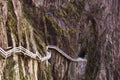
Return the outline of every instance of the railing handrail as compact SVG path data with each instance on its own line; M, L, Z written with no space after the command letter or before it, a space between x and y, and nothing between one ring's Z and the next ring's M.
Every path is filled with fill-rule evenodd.
M14 53L21 52L30 57L36 59L37 56L41 61L49 60L51 57L51 52L47 51L50 49L53 49L57 51L63 55L61 56L63 56L69 60L72 61L76 62L81 61L85 61L85 62L88 60L78 57L80 58L73 58L68 55L63 51L59 48L55 46L51 45L47 45L49 46L46 46L46 56L42 57L38 51L35 52L37 53L34 53L27 49L22 46L16 47L13 48L7 51L6 51L0 47L0 51L2 56L5 58L9 57L10 56Z
M73 58L66 54L66 53L56 46L52 45L48 45L47 47L47 51L49 49L54 49L58 51L58 52L62 54L62 56L63 56L69 60L72 61L76 62L81 61L87 61L87 60L79 57L77 58Z

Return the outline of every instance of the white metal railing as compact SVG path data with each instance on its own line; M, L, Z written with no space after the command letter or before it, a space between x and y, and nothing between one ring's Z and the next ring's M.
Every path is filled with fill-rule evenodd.
M41 56L39 52L34 53L25 48L21 46L17 47L15 47L7 51L3 50L0 46L0 54L1 52L0 56L1 55L5 58L9 57L10 56L15 53L21 52L26 55L32 58L36 59L37 56L41 61L47 60L51 58L51 52L47 52L49 51L45 52L48 54L46 56L42 57Z
M52 49L59 51L58 52L60 53L66 58L71 61L78 62L78 61L82 61L85 62L83 61L87 62L87 60L85 59L79 58L81 57L77 58L73 58L68 55L60 49L57 47L52 45L48 45L47 47L46 45L46 56L42 57L38 51L35 52L37 53L34 53L25 48L21 46L17 47L15 47L7 51L3 50L0 46L0 52L3 57L6 58L10 56L15 53L21 52L26 55L32 58L36 59L37 56L41 61L43 61L47 60L51 58L51 52L47 50Z
M68 55L60 49L57 47L52 45L48 45L46 48L48 49L46 50L50 49L54 49L58 51L60 53L66 58L71 61L76 61L74 62L83 61L87 61L87 60L79 57L77 58L73 58Z

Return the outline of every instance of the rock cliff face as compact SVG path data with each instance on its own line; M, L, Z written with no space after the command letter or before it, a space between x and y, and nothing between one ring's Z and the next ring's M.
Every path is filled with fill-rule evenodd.
M81 12L84 3L83 1L79 1L75 2L65 0L61 1L55 1L49 0L51 1L35 0L6 0L4 1L0 1L0 13L1 23L0 30L1 28L0 41L0 47L1 47L5 50L13 48L18 46L22 46L33 52L39 51L38 52L43 56L47 55L46 54L46 46L49 45L53 45L57 46L65 52L70 56L75 58L76 56L77 58L80 50L78 47L79 45L78 36L79 38L78 29L79 20ZM0 78L4 80L79 80L83 77L84 69L82 73L79 69L81 68L81 62L73 62L64 57L58 52L55 50L51 50L52 54L52 56L50 60L45 61L41 62L42 61L32 59L29 57L21 53L17 54L12 54L14 55L6 59L1 58L0 62L1 66L1 73ZM78 5L79 2L82 5Z
M86 63L78 62L74 62L69 60L63 56L57 51L53 49L51 49L52 56L50 60L43 61L43 62L38 59L33 59L19 52L6 59L4 59L1 55L0 60L0 80L84 80L82 79L89 80L120 80L119 74L120 75L119 67L120 61L119 62L120 56L120 49L119 51L120 45L120 29L119 25L120 17L120 5L119 7L120 1L118 0L108 0L110 1L104 0L0 0L0 30L1 28L0 35L0 46L6 51L18 46L22 46L27 49L35 53L37 50L42 56L46 56L46 45L53 45L58 47L65 52L70 56L74 58L78 57L86 57L88 61L87 63L86 72L85 67ZM85 76L84 74L85 71Z

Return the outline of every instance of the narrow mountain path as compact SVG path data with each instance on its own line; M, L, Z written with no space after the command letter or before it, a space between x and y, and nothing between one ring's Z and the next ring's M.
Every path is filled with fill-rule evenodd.
M49 49L53 49L57 51L63 56L69 60L74 62L78 62L82 61L83 62L87 62L87 60L79 57L77 58L73 58L68 55L63 51L59 48L55 46L51 45L47 45L49 46L46 46L46 56L44 56L42 57L39 52L34 53L25 48L21 46L12 48L12 49L6 51L0 47L0 55L1 55L5 58L6 58L12 55L12 54L21 52L26 55L32 58L36 59L36 57L40 58L38 59L42 61L49 60L51 57L51 51L49 51Z

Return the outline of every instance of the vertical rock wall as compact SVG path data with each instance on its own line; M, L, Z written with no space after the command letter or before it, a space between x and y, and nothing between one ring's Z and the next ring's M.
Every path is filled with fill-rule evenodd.
M79 52L78 46L78 28L79 20L82 8L83 8L84 1L63 1L57 0L58 1L29 0L6 0L4 1L0 1L0 23L1 21L0 28L1 29L0 36L0 47L1 47L6 50L20 45L24 47L33 52L39 51L38 52L43 56L47 55L46 54L45 52L47 44L48 45L54 45L59 47L65 52L72 57L77 57ZM4 80L80 80L82 76L80 71L79 70L78 65L79 67L78 63L72 62L67 59L54 50L52 50L52 58L48 61L40 62L42 61L31 59L30 57L23 55L25 54L19 53L15 54L10 57L6 59L1 58L0 63L1 70L0 78ZM76 3L80 3L82 5L80 5Z

